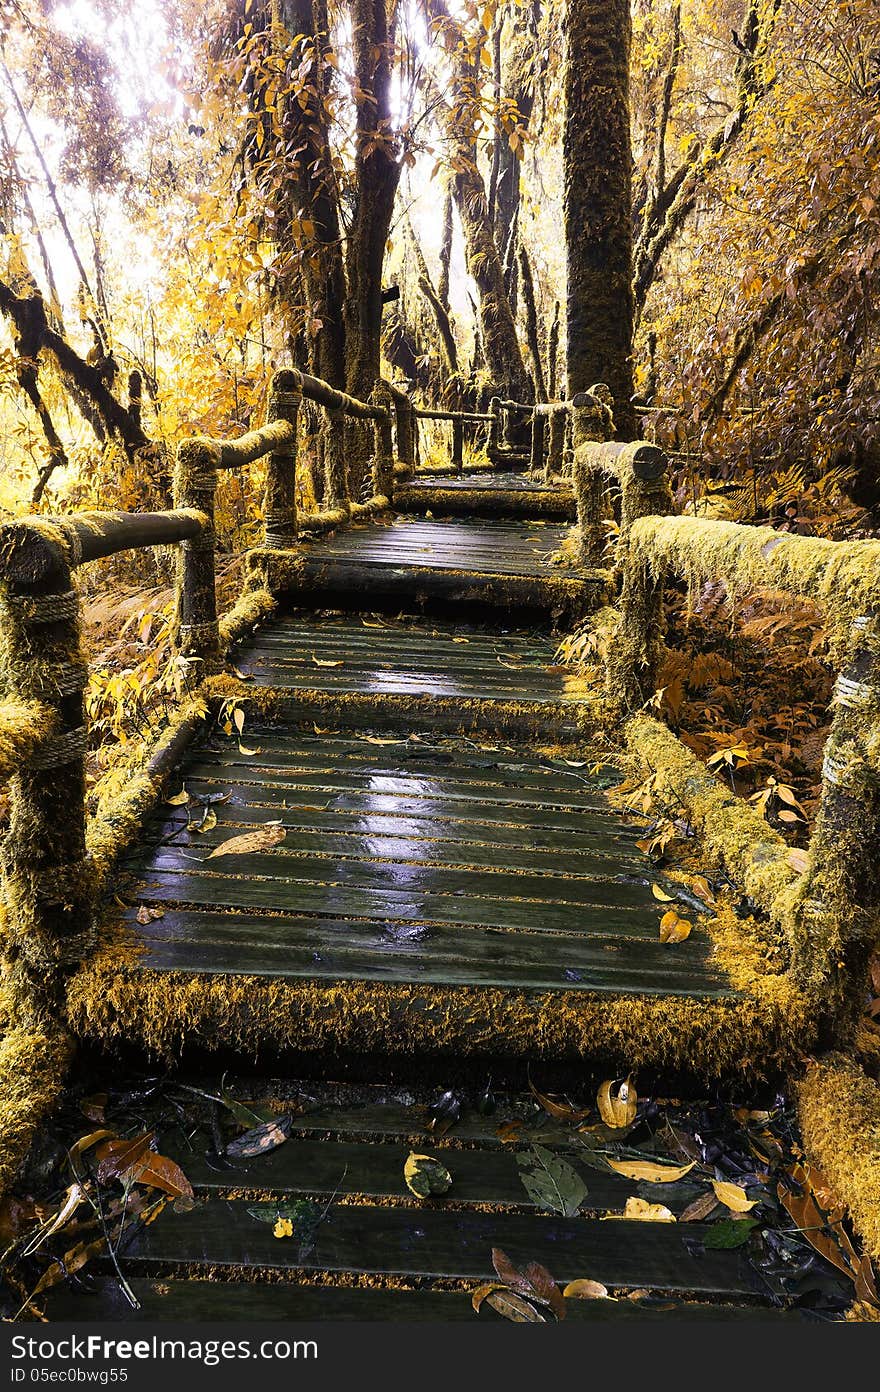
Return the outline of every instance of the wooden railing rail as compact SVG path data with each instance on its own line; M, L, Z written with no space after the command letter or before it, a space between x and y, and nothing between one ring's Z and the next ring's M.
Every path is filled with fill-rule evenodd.
M411 409L404 396L379 379L366 403L310 375L285 368L274 375L269 391L267 424L234 440L215 440L199 436L185 441L178 447L174 491L176 506L201 512L207 524L184 544L178 563L177 590L178 640L181 653L191 659L210 662L220 657L221 641L216 601L216 549L214 518L218 471L241 467L268 455L263 511L263 548L284 551L296 545L301 527L315 532L342 525L353 516L388 508L393 493L395 426L405 454L412 453ZM325 408L324 451L325 506L321 512L298 516L296 496L299 411L304 398ZM345 430L347 418L373 423L372 496L365 504L351 500L347 464Z

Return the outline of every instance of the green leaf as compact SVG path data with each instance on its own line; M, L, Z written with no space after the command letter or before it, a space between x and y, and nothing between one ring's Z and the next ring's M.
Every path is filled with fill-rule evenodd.
M518 1153L517 1158L521 1180L528 1194L537 1207L558 1213L569 1218L577 1213L588 1192L586 1184L569 1163L540 1145L534 1145L530 1151Z
M712 1225L703 1241L706 1249L730 1249L742 1246L746 1243L753 1229L761 1225L757 1219L731 1219L720 1221Z
M248 1129L255 1128L273 1120L275 1114L270 1108L251 1108L227 1095L221 1094L223 1103L238 1123Z

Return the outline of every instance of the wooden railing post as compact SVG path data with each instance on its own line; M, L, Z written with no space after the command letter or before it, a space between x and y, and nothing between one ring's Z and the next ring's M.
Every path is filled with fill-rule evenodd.
M824 752L821 801L810 846L808 865L788 924L796 981L806 989L822 987L823 1008L829 1031L826 1043L838 1045L848 1042L862 1009L869 955L877 941L880 910L880 771L875 754L880 735L880 609L873 609L853 620L844 660L834 686L832 723Z
M464 429L463 422L460 416L454 416L452 423L452 465L456 473L460 474L463 469L463 451Z
M502 412L501 399L494 395L489 402L489 413L491 417L488 434L487 447L487 453L494 463L494 457L501 445Z
M297 537L296 469L298 443L297 438L298 412L302 402L301 377L296 370L286 369L275 373L270 389L267 421L284 420L292 426L291 438L274 446L268 460L263 507L264 513L264 544L266 548L284 550L294 545Z
M610 511L607 505L608 481L598 469L576 471L575 486L578 517L578 531L581 559L585 565L597 567L603 565L606 537L601 522ZM595 389L573 396L571 404L572 446L575 456L582 443L607 441L614 429L610 409Z
M544 460L545 416L537 411L532 414L530 449L530 461L529 470L534 478L543 472Z
M550 416L549 421L548 443L544 476L546 482L554 476L562 476L564 466L564 453L566 434L568 423L568 413L565 409L555 410Z
M181 442L177 451L174 482L174 503L176 508L193 508L204 514L207 523L197 537L184 541L178 552L176 590L177 624L177 647L182 656L209 662L219 657L220 650L215 587L215 499L220 450L216 444L206 440L192 439Z
M370 404L381 409L383 413L374 423L374 452L372 464L374 494L391 499L393 494L393 471L394 467L393 444L393 396L388 384L381 379L377 379L370 399Z
M346 421L344 409L327 407L325 411L325 428L323 436L325 490L324 495L324 505L329 509L346 508L349 503L349 492L346 447Z
M7 696L24 701L39 701L55 715L53 733L10 779L10 822L3 846L3 894L8 910L6 960L19 1023L32 1023L43 1015L60 1013L65 977L93 947L92 878L85 848L85 763L86 735L83 692L89 676L80 641L79 601L71 581L71 566L78 564L77 539L49 523L22 523L5 526L0 533L0 671Z
M404 391L393 389L395 421L395 437L397 462L409 469L415 469L415 451L414 432L416 428L414 405Z

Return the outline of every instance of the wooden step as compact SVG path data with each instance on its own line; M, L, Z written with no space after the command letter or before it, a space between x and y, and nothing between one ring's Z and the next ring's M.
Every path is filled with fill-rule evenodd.
M109 1321L222 1322L230 1323L312 1321L399 1322L474 1322L476 1318L468 1291L327 1286L312 1286L291 1282L230 1281L130 1278L129 1284L141 1307L133 1311L114 1279L100 1277L89 1290L63 1288L51 1294L48 1310L51 1321L105 1320ZM762 1306L645 1297L635 1300L569 1300L565 1320L578 1323L663 1321L736 1322L803 1320L802 1312ZM480 1319L500 1319L486 1306Z
M452 475L419 475L395 489L395 506L403 513L410 514L430 512L435 516L477 518L482 517L551 518L573 522L576 517L575 497L570 482L559 480L549 483L523 472L481 470Z
M570 741L577 735L585 688L574 670L556 663L556 642L547 632L494 632L470 625L354 617L311 618L286 615L273 621L235 655L236 666L245 680L275 693L275 717L303 724L310 719L323 728L379 728L393 730L404 738L409 730L534 736L539 733L546 740Z
M162 805L147 825L140 848L129 856L126 923L146 948L139 969L292 978L509 987L521 989L731 998L730 984L710 959L710 943L700 927L672 950L659 943L660 906L652 894L653 868L635 844L640 830L611 809L601 790L610 775L499 748L481 752L461 742L405 742L405 767L394 767L396 745L339 735L326 740L256 724L246 726L249 754L241 752L237 738L218 737L191 753L180 774L198 821L207 799L217 823L205 832L187 828L191 809ZM272 822L287 831L283 842L262 851L212 855L234 836L258 832ZM154 909L152 921L142 923L144 905Z
M86 1281L93 1289L63 1288L52 1292L50 1319L327 1320L411 1321L475 1320L471 1297L478 1284L495 1279L492 1249L501 1249L520 1270L530 1262L542 1263L559 1285L585 1277L608 1286L612 1300L567 1300L566 1319L623 1322L637 1317L719 1319L801 1318L800 1313L767 1306L767 1294L745 1251L706 1247L707 1222L641 1222L622 1218L627 1199L638 1195L679 1214L710 1186L709 1168L670 1184L638 1182L597 1167L597 1153L585 1143L619 1153L621 1147L547 1116L528 1096L499 1094L497 1113L489 1117L466 1105L450 1130L438 1136L424 1134L430 1112L426 1106L352 1101L361 1093L336 1086L330 1092L338 1100L272 1105L286 1111L289 1139L268 1152L245 1159L218 1159L204 1105L161 1137L160 1150L181 1165L195 1191L192 1207L169 1204L147 1228L136 1231L117 1250L122 1269L141 1307L132 1312L100 1255ZM533 1155L539 1143L578 1172L587 1190L578 1212L566 1218L539 1207L521 1180L518 1157ZM440 1157L453 1178L448 1194L422 1201L407 1189L403 1169L412 1150ZM309 1199L318 1225L299 1233L293 1203ZM276 1214L290 1217L294 1230L288 1237L274 1235ZM237 1101L246 1103L248 1082L229 1084ZM654 1142L642 1132L645 1158L655 1156ZM227 1139L238 1128L226 1112ZM300 1086L278 1083L300 1098ZM486 1305L482 1320L498 1318ZM510 1140L511 1114L519 1132Z
M604 599L607 576L595 570L554 566L551 561L570 529L544 520L452 519L443 520L392 517L349 528L322 540L304 544L301 562L288 579L281 573L278 579L300 603L306 594L314 603L331 603L358 611L403 608L414 614L434 604L453 605L463 614L491 609L511 613L526 611L571 624L592 611Z

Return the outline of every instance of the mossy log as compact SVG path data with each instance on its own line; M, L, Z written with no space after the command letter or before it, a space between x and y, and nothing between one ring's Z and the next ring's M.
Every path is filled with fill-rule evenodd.
M817 1166L828 1180L837 1197L846 1205L856 1229L871 1257L880 1261L880 1084L870 1079L853 1059L839 1053L832 1053L809 1065L797 1089L799 1119L807 1160Z
M219 619L219 637L221 650L225 654L238 642L253 631L255 627L273 614L277 606L274 597L265 589L261 587L249 590L242 594L232 609Z
M188 699L179 708L154 741L139 748L137 755L126 767L125 785L122 792L99 802L97 813L86 825L86 842L97 889L106 891L110 877L120 856L137 840L144 819L153 809L161 792L164 781L174 769L188 746L202 730L208 714L208 702L199 694Z
M839 658L848 645L851 622L880 607L880 542L869 540L840 542L779 532L770 527L747 527L736 523L686 517L643 517L631 529L629 544L633 563L641 564L659 576L669 570L685 579L694 589L705 582L721 580L734 596L762 587L782 590L825 607Z
M628 750L635 759L641 773L653 776L652 790L657 803L670 817L685 818L694 828L709 859L724 869L748 896L780 924L785 918L789 893L801 877L790 861L790 848L755 809L724 787L666 726L646 715L638 715L627 723L624 733Z
M675 997L620 997L561 991L526 993L506 988L433 986L354 981L330 982L143 970L137 966L137 947L110 946L77 975L68 992L69 1020L78 1033L112 1045L138 1038L154 1055L176 1061L185 1047L242 1050L278 1049L335 1056L342 1052L401 1051L445 1057L483 1057L496 1051L522 1058L602 1058L618 1069L660 1065L715 1079L735 1069L761 1078L794 1062L809 1042L809 1017L804 1008L736 997L715 1001Z
M13 700L0 702L0 781L4 781L17 771L19 767L29 759L44 742L52 739L58 732L59 727L57 711L50 705L37 701Z

